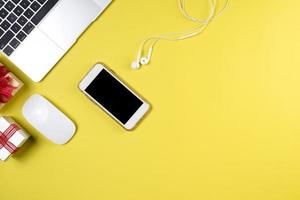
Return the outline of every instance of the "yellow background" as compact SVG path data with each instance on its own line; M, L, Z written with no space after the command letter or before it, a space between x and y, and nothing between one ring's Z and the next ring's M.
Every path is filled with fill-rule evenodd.
M44 80L38 84L32 82L2 57L4 63L25 82L26 86L6 108L1 111L1 115L12 115L33 137L17 155L0 165L0 200L7 200L82 200L86 199L113 200L300 200L300 93L299 89L300 83L300 0L233 0L225 14L212 23L204 34L196 38L176 43L162 42L156 46L151 64L139 71L131 71L130 64L135 58L138 45L146 36L176 31L195 26L183 18L179 13L176 0L115 0L102 16L93 24ZM84 97L77 88L79 81L96 61L103 61L152 104L153 108L151 112L135 131L128 133ZM71 142L64 146L54 145L35 130L26 122L21 113L22 104L33 93L40 93L48 98L77 123L78 130ZM189 11L201 17L206 14L207 6L206 0L189 0Z

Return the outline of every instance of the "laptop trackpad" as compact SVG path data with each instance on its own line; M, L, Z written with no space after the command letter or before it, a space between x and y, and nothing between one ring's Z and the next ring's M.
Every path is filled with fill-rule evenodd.
M47 35L59 46L63 49L68 50L73 44L76 40L87 27L99 14L102 9L98 6L91 0L60 0L58 4L55 7L42 22L38 25L39 29L43 31Z

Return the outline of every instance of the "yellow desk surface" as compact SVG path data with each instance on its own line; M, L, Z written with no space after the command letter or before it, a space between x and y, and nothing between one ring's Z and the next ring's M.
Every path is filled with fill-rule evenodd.
M6 60L1 60L25 82L26 86L0 114L12 116L32 134L32 138L17 155L6 162L0 164L0 200L83 200L87 199L106 200L300 200L300 194L300 55L300 1L296 0L259 1L233 0L225 14L212 23L202 36L177 43L161 42L156 47L151 64L139 71L131 71L130 62L135 59L137 47L145 36L179 30L195 25L186 21L179 13L176 0L154 0L150 1L116 0L109 8L86 32L44 80L38 84L32 82ZM128 133L82 95L77 87L79 81L96 61L103 61L153 105L152 111L136 130ZM78 129L76 135L67 145L61 146L52 144L29 125L22 116L21 109L26 99L34 93L40 93L48 98L76 122ZM203 15L207 5L206 0L189 0L190 8L194 14L202 7Z

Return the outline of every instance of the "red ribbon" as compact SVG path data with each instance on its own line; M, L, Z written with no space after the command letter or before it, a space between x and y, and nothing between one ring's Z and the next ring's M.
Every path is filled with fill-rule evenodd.
M7 149L11 154L14 154L18 149L15 145L10 142L9 139L20 129L16 124L12 124L2 133L0 130L0 150L3 147Z
M16 87L12 86L11 83L11 78L8 76L6 75L10 72L5 68L6 67L0 66L0 103L6 103L12 98L12 94Z

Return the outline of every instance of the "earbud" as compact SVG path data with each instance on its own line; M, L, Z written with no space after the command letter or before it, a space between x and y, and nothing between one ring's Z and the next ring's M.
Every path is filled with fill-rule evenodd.
M147 57L143 57L138 61L136 61L132 62L131 67L136 70L141 68L141 65L145 65L149 64L149 59Z
M149 58L145 57L142 57L140 61L141 66L142 65L146 65L149 64L149 60L150 62Z
M131 64L132 69L140 69L141 67L141 65L148 65L150 61L153 48L150 48L148 54L148 56L146 57L141 57L141 53L139 51L138 59Z
M136 70L140 68L140 62L138 61L134 61L134 63L133 61L131 65L132 69Z

